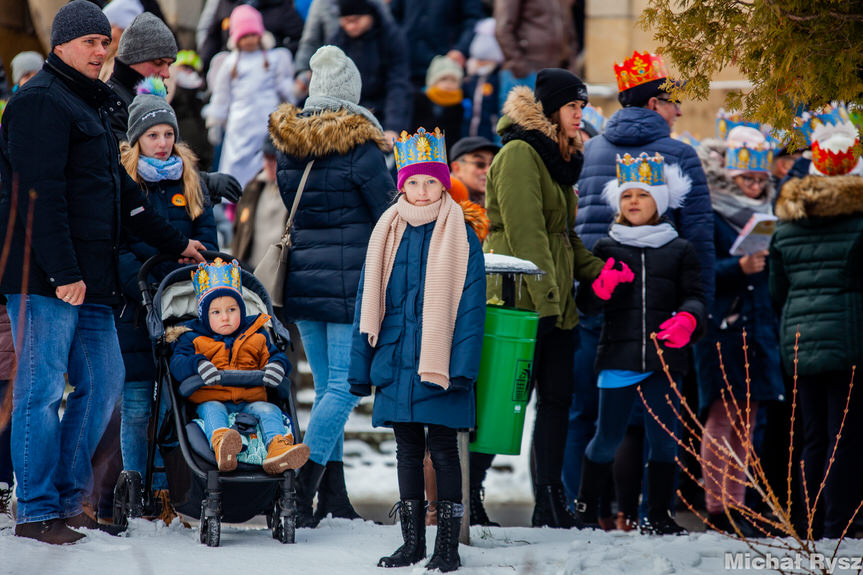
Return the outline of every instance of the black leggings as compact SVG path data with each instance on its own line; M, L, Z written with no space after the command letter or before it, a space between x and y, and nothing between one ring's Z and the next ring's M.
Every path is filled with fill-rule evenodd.
M397 446L397 465L400 495L401 499L424 500L424 491L423 461L426 448L426 440L425 425L420 423L394 423L393 428ZM438 500L462 503L462 482L457 443L457 433L455 429L433 424L428 424L428 448L436 474Z

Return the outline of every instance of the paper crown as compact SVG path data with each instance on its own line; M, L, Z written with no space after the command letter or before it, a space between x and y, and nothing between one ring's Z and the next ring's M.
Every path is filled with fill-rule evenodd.
M198 268L191 272L192 281L196 296L199 301L216 289L227 288L242 294L241 285L241 279L238 260L234 259L229 265L220 258L216 258L212 263L203 263L199 264Z
M831 176L848 174L858 163L857 149L860 144L856 127L850 122L835 124L821 124L815 127L812 134L813 141L812 146L812 163L821 174Z
M655 80L668 78L668 74L664 63L661 56L647 52L641 53L634 51L632 56L624 61L622 65L614 64L614 68L619 91L623 91Z
M693 147L694 148L698 148L700 145L700 141L693 136L690 132L686 131L681 134L672 133L671 137L676 140L681 141Z
M766 140L756 145L744 144L737 146L729 145L726 150L726 169L733 170L740 170L746 172L761 172L770 171L774 152L774 148L772 144Z
M847 109L843 103L839 102L834 102L829 105L813 111L805 111L794 119L793 124L794 130L800 133L806 140L806 145L811 146L813 141L813 133L816 127L820 125L837 125L850 122L851 119Z
M617 177L618 183L622 188L631 187L643 187L630 184L642 184L646 186L654 186L666 184L664 173L664 157L658 153L651 157L643 151L638 157L633 157L628 153L623 156L617 155Z
M597 133L602 133L604 130L606 119L598 109L589 104L587 104L582 111L582 124L588 124L594 128Z
M751 127L762 132L762 126L757 122L744 120L742 114L736 111L727 111L720 109L717 114L716 127L716 137L722 140L726 140L731 130L736 127L741 126Z
M658 214L663 215L667 209L676 209L681 206L685 197L691 189L691 179L683 173L678 165L664 164L664 157L656 152L652 157L643 152L636 157L626 154L616 156L617 178L609 181L603 188L603 197L615 212L620 209L620 197L626 189L637 188L647 190L655 200Z
M406 131L402 131L400 137L394 143L394 152L397 170L411 165L420 163L437 162L447 165L445 138L439 128L435 128L433 133L426 132L421 126L415 135L410 136Z

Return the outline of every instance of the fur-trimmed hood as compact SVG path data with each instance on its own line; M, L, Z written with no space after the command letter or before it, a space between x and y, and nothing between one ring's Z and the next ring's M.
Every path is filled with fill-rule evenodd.
M177 325L169 327L165 330L165 339L167 343L172 343L185 333L192 331L190 327L183 325Z
M275 146L279 150L288 155L301 158L312 157L322 157L332 153L343 154L371 140L384 152L388 149L382 132L363 116L345 110L333 111L328 110L307 114L295 106L285 103L270 115L269 130Z
M789 180L783 187L776 205L775 211L780 220L789 221L811 218L840 216L858 213L863 213L863 176L838 176L832 177L808 176L803 178Z
M519 125L526 130L538 131L553 140L557 140L558 127L543 113L542 104L536 100L534 92L528 86L517 86L511 90L506 99L502 109L503 114L509 117L512 122Z

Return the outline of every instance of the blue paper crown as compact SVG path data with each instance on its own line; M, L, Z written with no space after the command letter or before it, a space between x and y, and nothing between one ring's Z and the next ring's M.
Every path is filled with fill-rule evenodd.
M805 111L794 119L794 130L802 134L805 139L808 146L812 146L812 135L815 128L820 125L831 125L835 126L852 121L844 103L838 102L834 102L829 105L817 110L811 111Z
M737 147L729 146L726 150L726 168L729 169L758 172L770 171L774 150L773 146L770 142L766 141L753 147L745 144Z
M231 289L241 294L241 279L238 260L234 259L229 265L220 258L216 258L212 263L202 263L191 273L192 281L198 301L210 293L217 289L226 288Z
M726 140L730 131L736 127L741 126L751 127L757 130L761 131L761 125L757 122L749 121L745 121L741 113L736 111L728 112L721 108L717 114L716 127L716 137L722 140Z
M622 187L627 184L640 184L646 186L654 186L665 185L666 181L664 171L664 157L658 153L651 157L647 153L643 152L637 157L633 157L628 153L623 156L617 155L617 176L618 184Z
M411 136L404 130L394 144L394 154L398 171L407 166L420 163L437 162L447 165L445 138L439 128L435 128L433 133L426 132L421 126L415 135Z
M604 130L606 119L596 108L589 104L583 108L582 123L590 124L595 129L597 133L602 133Z

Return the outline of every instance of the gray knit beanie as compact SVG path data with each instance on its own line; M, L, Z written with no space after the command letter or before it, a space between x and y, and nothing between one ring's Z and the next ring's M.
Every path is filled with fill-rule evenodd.
M117 59L128 65L132 65L147 61L163 58L176 59L178 48L174 36L170 29L161 19L149 12L144 12L136 17L122 35L118 46Z
M53 20L51 32L51 48L89 34L99 34L111 38L111 27L107 18L96 4L87 0L74 0L60 8Z
M17 54L11 61L13 84L17 85L23 76L28 73L40 71L44 62L43 57L38 52L32 51L27 51Z
M353 104L359 104L362 88L362 83L359 71L354 63L342 50L335 46L328 45L320 47L311 58L309 63L312 74L308 89L310 97L319 96L334 98L347 101Z
M129 116L127 132L127 138L130 145L134 145L141 136L153 126L161 124L169 124L174 130L176 142L180 140L177 118L173 109L164 97L152 94L138 94L129 106Z

